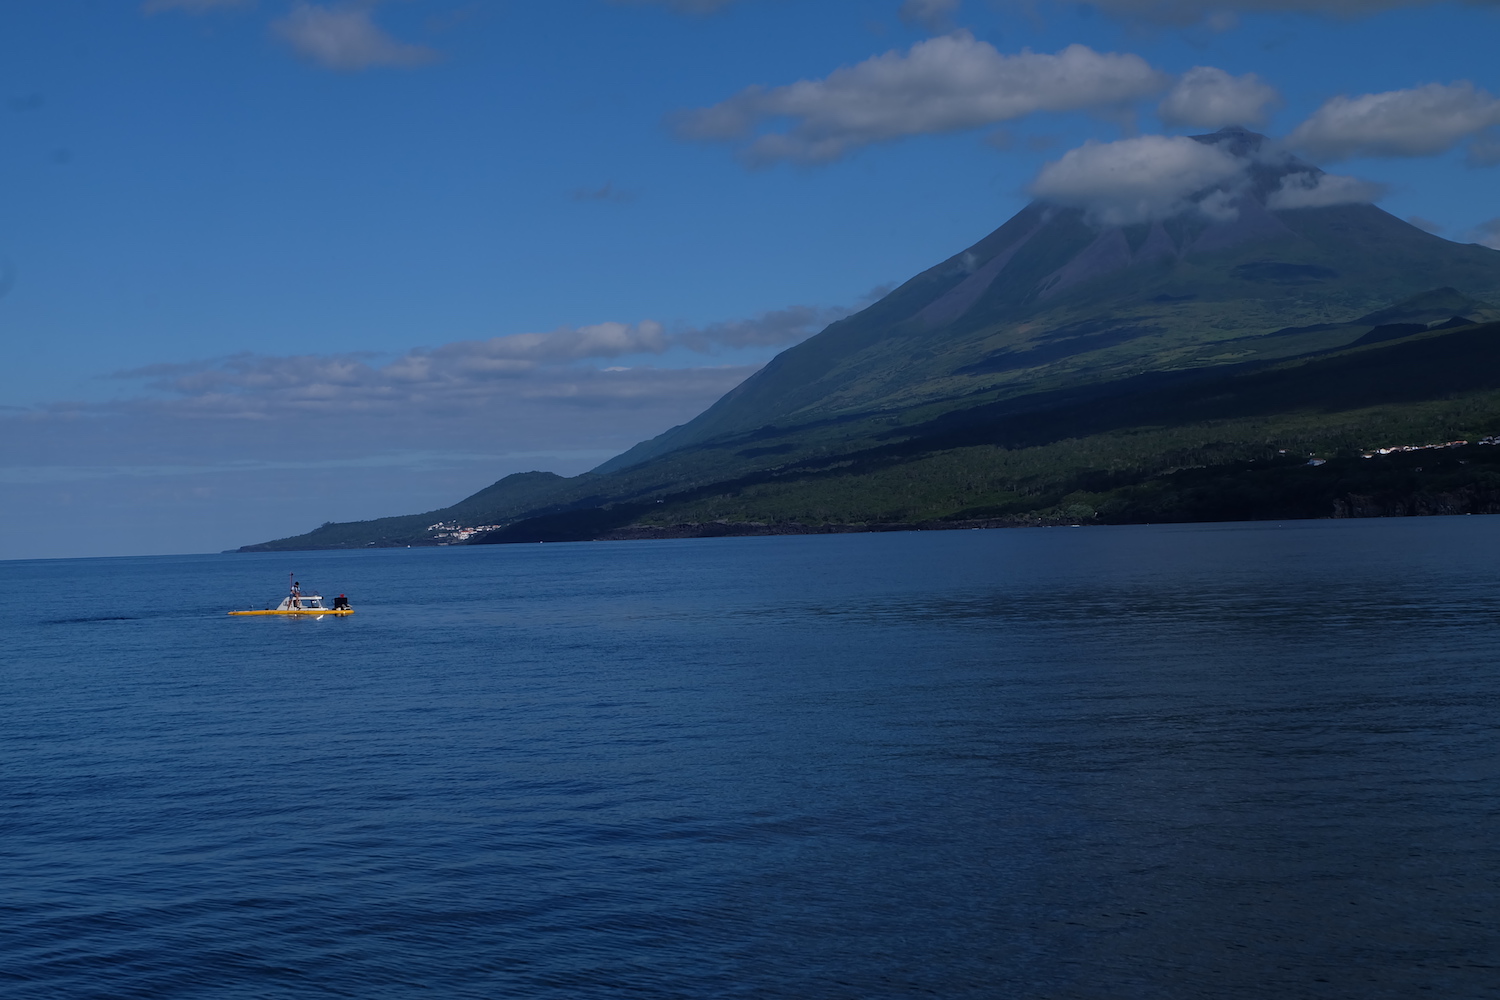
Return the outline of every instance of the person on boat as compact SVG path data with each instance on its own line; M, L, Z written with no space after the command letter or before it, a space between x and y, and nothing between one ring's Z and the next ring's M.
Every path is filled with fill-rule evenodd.
M349 603L347 598L344 594L340 594L334 601L333 606L333 610L347 610L349 607Z
M298 609L302 608L301 601L300 583L293 581L289 598L289 608Z

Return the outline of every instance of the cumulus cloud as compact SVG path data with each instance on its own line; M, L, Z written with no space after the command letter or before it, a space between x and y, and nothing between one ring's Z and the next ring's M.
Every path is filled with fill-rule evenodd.
M803 340L889 291L882 285L868 293L853 307L825 307L798 305L767 312L753 318L708 324L669 332L663 324L649 319L635 324L608 322L582 327L563 327L548 333L528 333L503 336L481 341L457 341L428 351L414 351L396 365L454 375L460 372L510 374L543 365L648 354L660 355L676 346L704 354L724 349L785 346Z
M802 340L849 313L849 309L794 306L790 308L768 312L754 319L713 324L678 334L673 338L675 342L696 351L710 352L720 347L734 349L785 345ZM878 298L884 291L877 289L869 298Z
M414 352L393 366L393 370L422 371L425 378L440 373L442 378L469 375L509 374L545 363L557 364L592 358L611 358L635 354L662 354L669 347L664 328L660 323L648 320L635 324L608 322L580 327L563 327L548 333L527 333L497 337L481 341L464 341L447 344L428 352Z
M243 354L203 362L156 366L118 373L115 378L144 382L154 395L82 407L51 406L51 411L165 413L262 422L319 416L342 419L364 415L448 416L511 407L528 400L553 400L591 409L631 403L645 405L687 394L705 406L756 369L753 365L664 368L648 366L574 367L546 366L496 355L491 345L478 341L450 344L431 352L413 352L382 366L361 355L266 356Z
M1272 12L1307 13L1349 18L1358 17L1398 8L1430 6L1443 0L1090 0L1090 6L1119 17L1160 23L1184 25L1207 21L1224 25L1235 13ZM1476 4L1490 4L1495 0L1469 0Z
M1283 177L1279 187L1267 197L1267 207L1274 210L1325 207L1344 204L1363 204L1375 202L1386 193L1386 186L1377 183L1352 177L1309 171L1290 173Z
M748 141L745 154L749 162L762 164L782 160L810 163L829 163L862 146L917 135L956 131L1020 118L1039 112L1112 111L1165 88L1170 79L1133 54L1103 53L1075 44L1054 55L1024 51L1007 56L964 31L918 43L906 52L891 51L818 79L772 88L753 86L719 104L678 114L673 125L679 137L711 141ZM786 131L756 132L781 118L791 122Z
M1085 209L1096 222L1105 225L1123 225L1172 215L1194 206L1193 196L1200 195L1199 209L1214 219L1232 218L1233 208L1224 192L1215 197L1202 197L1217 187L1241 177L1247 163L1216 145L1201 143L1190 138L1147 135L1108 143L1090 142L1045 165L1027 190L1036 198L1057 204Z
M299 1L286 16L272 23L272 32L302 57L326 68L342 71L356 71L379 67L411 67L433 62L438 54L427 47L397 41L374 23L369 7L364 5L322 6Z
M1496 217L1478 225L1468 234L1472 241L1500 251L1500 217Z
M1349 97L1343 95L1330 99L1292 132L1287 143L1322 159L1333 160L1357 156L1400 157L1425 156L1444 152L1488 128L1500 124L1500 100L1465 80L1448 85L1434 83L1415 88Z
M744 319L669 332L663 324L649 320L633 323L612 322L449 343L410 351L382 364L371 354L267 356L246 353L208 361L156 365L117 373L113 378L144 383L152 392L194 403L218 415L265 419L276 414L276 407L337 413L340 407L386 411L404 405L467 406L499 392L525 398L558 398L583 403L596 398L617 400L638 397L665 381L684 378L676 370L614 365L600 370L581 363L663 354L676 347L709 355L723 349L781 347L804 339L851 312L852 308L795 306ZM875 288L853 308L860 308L890 289ZM703 371L749 373L753 368L718 366ZM712 375L707 382L718 386L725 376Z
M494 392L494 381L529 376L543 366L564 366L576 361L665 352L669 346L662 324L647 321L636 324L612 322L556 330L549 333L508 335L489 339L451 342L435 348L413 350L385 364L376 366L369 354L309 355L279 357L243 354L207 362L157 365L118 373L115 378L144 381L154 391L226 404L238 396L275 397L287 405L323 407L327 404L359 406L412 400L417 395L454 401L472 392ZM570 371L564 382L583 376Z
M953 18L962 6L962 0L903 0L898 12L900 19L907 23L920 25L934 32L945 31L951 27Z
M1252 72L1236 77L1219 68L1199 66L1185 72L1159 106L1159 115L1167 125L1212 128L1233 124L1252 125L1265 123L1269 109L1280 103L1280 96L1276 89Z

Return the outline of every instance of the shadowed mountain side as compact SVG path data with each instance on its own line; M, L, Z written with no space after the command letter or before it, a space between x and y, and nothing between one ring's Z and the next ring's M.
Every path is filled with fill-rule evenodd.
M817 461L810 459L729 481L668 494L651 503L627 503L524 520L486 536L479 543L576 540L588 537L666 537L908 527L944 528L1009 523L1061 523L1087 516L1107 521L1334 516L1340 508L1369 511L1350 493L1382 494L1389 512L1442 512L1443 505L1487 503L1500 510L1500 448L1470 449L1447 465L1443 488L1470 498L1426 501L1414 462L1360 459L1360 450L1500 432L1500 323L1419 334L1407 339L1242 374L1201 379L1171 388L1149 378L1132 392L1084 403L1069 401L1021 413L982 409L936 419L905 440ZM1345 464L1320 479L1306 471L1308 449Z
M992 260L1010 261L1021 246L1036 256L1037 231L1047 231L1052 239L1065 232L1074 253L1093 237L1076 211L1059 223L1051 209L1034 203L975 245L910 280L858 314L832 324L821 333L781 353L762 369L689 423L639 445L598 467L595 472L613 472L682 446L720 434L748 430L790 414L823 398L828 390L850 380L850 366L860 359L898 355L903 347L920 351L943 342L942 328L933 326L931 318L945 316L954 308L950 292L965 301L964 313L994 280L998 269L986 269ZM968 279L985 275L988 283L977 289L963 287ZM880 344L895 338L898 344ZM747 418L752 413L765 419Z
M1112 270L1105 267L1061 296L1046 297L1046 287L1102 238L1084 223L1081 213L1033 205L980 244L903 285L887 299L783 353L693 421L637 446L595 470L611 473L696 443L769 425L786 426L855 414L898 410L949 399L1000 398L1050 387L1110 380L1132 373L1278 359L1336 346L1368 331L1330 336L1335 325L1437 286L1457 286L1459 300L1500 299L1500 251L1444 241L1366 204L1275 212L1279 233L1210 252L1139 258ZM1147 248L1167 229L1143 224L1134 232L1114 230L1119 246ZM975 278L992 282L980 293L965 285ZM1203 240L1185 224L1177 239ZM941 330L928 325L934 316L948 322Z
M881 450L891 454L911 454L974 444L998 444L1008 448L1025 448L1124 428L1183 425L1289 413L1330 413L1437 399L1477 391L1500 390L1500 322L1438 331L1422 330L1401 340L1346 350L1330 356L1282 363L1268 369L1191 381L1178 387L1147 379L1142 387L1115 395L1009 413L1000 405L950 413L912 430L908 439Z

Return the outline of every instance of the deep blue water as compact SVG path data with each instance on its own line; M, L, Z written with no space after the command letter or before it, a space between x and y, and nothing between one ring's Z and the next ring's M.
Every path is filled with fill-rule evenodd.
M1033 530L0 563L0 996L22 1000L86 997L637 998L1467 998L1500 994L1500 517ZM327 596L347 591L358 613L350 619L227 618L225 610L280 599L288 570Z

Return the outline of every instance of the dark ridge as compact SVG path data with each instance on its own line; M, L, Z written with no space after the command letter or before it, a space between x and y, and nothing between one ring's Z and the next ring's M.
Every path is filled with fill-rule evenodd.
M1395 304L1362 317L1355 322L1377 326L1405 322L1432 322L1445 317L1457 317L1470 312L1488 310L1487 304L1475 299L1453 287L1445 286L1420 293Z
M1161 332L1164 328L1154 325L1133 325L1109 329L1094 333L1057 338L1057 333L1047 335L1043 345L1026 350L1006 349L972 364L956 369L955 374L989 374L1035 367L1083 352L1102 349Z
M1321 323L1307 326L1283 328L1265 336L1292 335L1306 333L1320 332L1334 329L1343 324Z
M1452 329L1476 324L1474 320L1460 316L1455 316L1445 322L1428 327L1431 330L1439 330Z
M1372 344L1390 340L1398 339L1427 331L1427 325L1419 323L1398 323L1378 326L1351 343L1351 347Z

